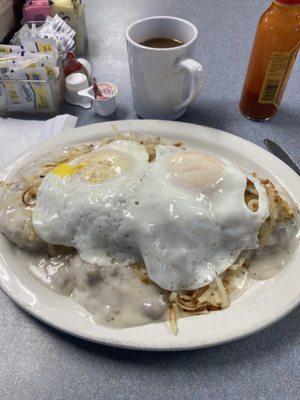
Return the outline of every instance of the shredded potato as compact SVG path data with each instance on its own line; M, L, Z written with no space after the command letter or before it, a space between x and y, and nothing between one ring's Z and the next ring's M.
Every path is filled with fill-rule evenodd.
M264 186L266 190L268 198L269 206L269 216L260 229L259 234L260 244L262 247L267 245L270 236L277 223L290 219L294 217L294 211L285 200L280 197L277 191L272 182L266 179L260 181Z
M23 193L22 198L23 203L29 206L31 206L35 205L36 196L37 192L37 188L31 187L30 187Z
M54 244L48 243L47 244L47 249L50 256L53 257L57 254L56 250L56 246Z
M177 316L177 306L174 302L170 304L169 309L169 321L171 329L174 335L177 335L178 333Z
M138 276L142 283L147 284L153 284L153 283L150 279L147 273L145 266L143 262L139 262L133 265L132 266L132 267L134 271Z

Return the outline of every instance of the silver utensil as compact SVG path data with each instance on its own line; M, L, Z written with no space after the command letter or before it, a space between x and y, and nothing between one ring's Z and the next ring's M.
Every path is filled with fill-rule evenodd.
M278 144L273 141L269 139L264 139L264 142L269 151L285 163L299 175L300 175L300 169L297 165L292 159L286 152L286 151L281 148Z

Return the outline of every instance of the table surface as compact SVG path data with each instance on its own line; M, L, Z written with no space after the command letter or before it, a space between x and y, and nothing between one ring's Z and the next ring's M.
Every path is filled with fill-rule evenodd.
M194 399L300 399L299 341L300 337L300 308L296 309L281 321L261 332L239 341L213 348L189 352L171 353L150 353L115 349L89 343L61 333L39 322L25 313L0 291L0 400L86 399ZM98 80L115 82L119 88L117 115L107 118L100 118L90 111L66 105L62 111L79 116L79 126L108 120L137 118L132 105L124 33L126 28L133 20L152 15L172 15L188 19L199 28L198 57L206 72L206 82L204 92L180 120L208 126L228 131L263 146L263 138L272 138L289 151L296 161L300 161L300 108L299 59L290 81L279 114L266 123L251 122L242 117L238 108L238 102L257 21L263 10L267 8L270 0L151 0L88 0L86 4L89 43L88 56Z

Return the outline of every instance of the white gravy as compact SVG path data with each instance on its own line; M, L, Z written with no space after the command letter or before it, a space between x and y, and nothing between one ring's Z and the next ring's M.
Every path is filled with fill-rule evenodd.
M65 252L52 258L44 254L33 254L17 249L16 253L22 263L26 265L29 273L39 280L43 285L60 294L69 296L84 307L89 312L96 323L118 328L142 325L156 321L165 321L167 317L167 303L163 293L157 285L152 284L144 285L131 267L101 267L82 261L78 254Z
M298 229L298 223L294 222L292 223L288 223L284 225L278 225L272 234L268 246L258 250L253 251L248 270L250 278L257 280L264 280L272 278L282 270L290 259L297 244L299 238Z
M157 285L153 284L144 285L131 267L100 267L83 261L76 252L65 248L60 248L60 254L54 257L50 257L44 253L34 254L16 248L16 254L29 273L50 289L60 294L69 296L84 307L91 315L94 322L112 327L119 328L142 325L153 322L167 320L167 302L164 294ZM298 237L296 224L291 224L286 227L282 226L277 228L271 239L270 246L258 251L252 251L249 269L243 269L235 281L236 291L229 295L231 302L241 296L254 280L263 280L271 278L282 270L290 258L297 243Z

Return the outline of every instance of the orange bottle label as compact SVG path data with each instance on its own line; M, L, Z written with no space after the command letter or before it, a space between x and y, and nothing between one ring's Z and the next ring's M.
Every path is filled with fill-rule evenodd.
M268 66L263 84L259 96L258 103L263 104L272 104L279 109L280 102L288 80L300 46L300 40L297 45L289 52L273 52L270 60Z

